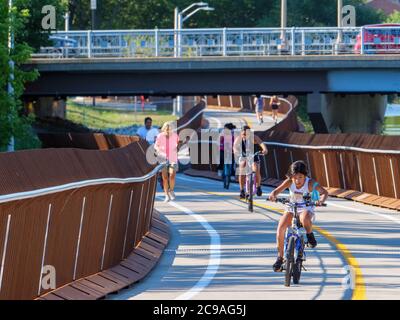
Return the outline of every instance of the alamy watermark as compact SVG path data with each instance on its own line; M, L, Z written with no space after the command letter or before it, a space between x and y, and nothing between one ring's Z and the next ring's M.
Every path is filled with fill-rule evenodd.
M56 289L56 269L54 266L50 265L44 265L41 271L41 282L40 284L39 295L41 290L52 290Z
M47 30L56 30L56 9L54 6L50 5L46 5L42 7L42 11L41 11L44 16L42 19L41 23L42 29Z
M341 11L342 17L342 24L341 22L342 27L355 27L356 25L356 10L354 6L350 5L347 5L342 8L342 13Z

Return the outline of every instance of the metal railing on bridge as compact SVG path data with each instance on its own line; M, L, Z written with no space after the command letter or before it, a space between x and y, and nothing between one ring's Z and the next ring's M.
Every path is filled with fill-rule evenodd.
M339 28L330 27L312 28L253 28L189 29L176 30L170 29L138 30L109 30L56 32L51 35L52 39L57 39L58 43L50 47L43 47L39 53L33 55L33 57L56 58L81 58L114 57L119 58L126 57L137 58L160 57L196 57L219 56L266 56L289 55L294 56L301 55L380 54L400 53L400 27L391 26L379 27L366 26Z

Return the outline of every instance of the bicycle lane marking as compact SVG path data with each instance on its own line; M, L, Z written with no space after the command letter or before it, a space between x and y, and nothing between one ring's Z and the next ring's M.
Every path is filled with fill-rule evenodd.
M366 300L366 288L360 265L347 247L327 231L316 225L314 225L315 230L327 239L330 243L334 245L341 254L346 262L351 266L354 271L354 288L352 288L353 292L352 296L352 300ZM265 205L256 202L252 202L255 206L269 210L283 215L283 210L278 208ZM233 197L228 195L214 192L202 191L209 194L218 196ZM241 202L246 203L244 200L236 199ZM189 180L188 178L183 180Z
M210 256L208 265L206 271L203 275L201 279L189 290L174 299L177 300L188 300L192 298L206 288L211 282L217 272L219 268L221 256L221 244L220 237L218 233L208 222L204 217L200 215L195 213L189 209L175 202L169 202L168 204L185 213L189 215L198 221L208 233L210 236Z

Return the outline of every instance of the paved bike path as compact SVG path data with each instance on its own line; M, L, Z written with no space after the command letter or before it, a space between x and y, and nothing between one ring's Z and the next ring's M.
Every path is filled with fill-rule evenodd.
M274 273L271 267L276 258L275 239L275 231L280 214L257 207L254 213L249 213L245 204L236 199L238 191L237 185L232 185L232 190L221 195L221 184L214 181L178 175L177 199L174 203L164 204L157 199L156 208L162 212L169 221L172 232L172 240L155 270L142 282L114 297L116 299L230 299L234 300L255 299L349 299L353 293L342 286L344 260L342 256L330 242L317 234L319 244L318 249L308 249L308 256L306 264L307 272L303 272L301 284L286 288L283 284L284 273ZM211 194L207 192L214 192L219 194ZM320 211L329 209L323 207Z

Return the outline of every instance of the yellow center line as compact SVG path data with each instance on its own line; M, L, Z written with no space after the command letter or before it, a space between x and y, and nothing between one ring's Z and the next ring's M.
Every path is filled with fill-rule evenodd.
M352 300L366 300L366 292L365 283L361 269L359 264L356 259L346 245L342 243L336 238L326 230L313 224L313 228L324 237L332 244L334 245L344 258L349 266L351 266L354 271L355 282L352 296ZM257 207L267 209L274 212L284 215L284 210L276 207L270 206L253 201L253 205ZM238 197L215 192L205 191L187 187L184 187L204 193L217 196L228 197L232 197L241 202L246 203L246 201L241 199Z

